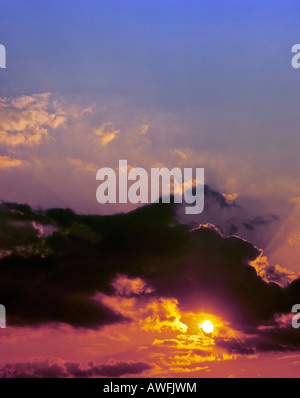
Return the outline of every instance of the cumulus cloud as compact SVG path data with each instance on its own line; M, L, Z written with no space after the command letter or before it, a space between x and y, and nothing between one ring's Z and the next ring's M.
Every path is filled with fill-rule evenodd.
M9 147L14 147L22 145L28 145L30 146L39 144L42 140L49 138L48 129L55 129L64 124L67 119L66 112L58 106L57 102L51 99L51 93L42 93L29 96L24 95L14 99L0 98L0 143Z

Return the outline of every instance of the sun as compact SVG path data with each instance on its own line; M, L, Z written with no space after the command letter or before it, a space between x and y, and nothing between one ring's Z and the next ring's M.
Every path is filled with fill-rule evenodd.
M206 333L212 333L214 329L214 326L211 321L207 320L205 321L201 324L199 324L199 327L203 329L202 330Z

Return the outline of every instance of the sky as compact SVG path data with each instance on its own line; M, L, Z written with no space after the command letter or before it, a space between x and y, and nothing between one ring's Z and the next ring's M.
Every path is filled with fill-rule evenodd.
M0 43L6 47L6 69L0 69L0 217L2 242L0 246L0 301L7 309L7 329L0 329L1 360L0 369L3 377L43 376L74 377L146 376L197 377L271 377L299 375L300 332L291 328L291 308L299 296L300 212L299 148L298 119L300 96L300 71L291 67L292 46L299 42L298 18L300 5L297 0L268 0L262 1L222 0L72 0L0 0ZM96 199L96 171L104 166L117 169L120 159L126 159L130 167L142 167L149 171L152 167L203 167L205 171L205 209L200 215L185 215L182 206L142 207L129 204L99 204ZM206 316L215 324L213 335L206 335L199 326ZM105 275L102 282L97 274Z

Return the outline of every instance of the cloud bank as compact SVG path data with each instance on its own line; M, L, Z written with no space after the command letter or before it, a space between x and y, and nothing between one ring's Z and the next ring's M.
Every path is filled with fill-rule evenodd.
M236 236L223 236L218 229L211 225L202 225L192 230L176 221L176 205L159 203L145 206L130 213L107 216L78 215L69 209L34 210L26 205L3 203L0 207L0 218L3 234L1 242L0 281L0 302L6 306L8 324L18 326L39 326L47 324L65 323L77 328L98 329L106 325L115 323L126 324L141 318L140 326L145 329L159 329L168 327L185 332L186 328L180 315L189 312L205 311L224 318L237 330L254 336L243 341L248 350L299 349L297 330L292 329L290 323L280 324L278 315L290 313L292 306L298 301L300 290L300 279L284 270L270 267L267 261L263 262L260 250L247 241ZM220 344L233 351L242 350L242 344L229 340ZM132 301L130 310L123 307L124 299ZM272 274L272 282L266 276Z

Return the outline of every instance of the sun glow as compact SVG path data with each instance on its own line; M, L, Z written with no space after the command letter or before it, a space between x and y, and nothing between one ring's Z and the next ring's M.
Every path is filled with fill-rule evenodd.
M199 324L199 328L200 328L206 333L212 333L214 329L214 326L212 322L208 320L205 321L201 324Z

